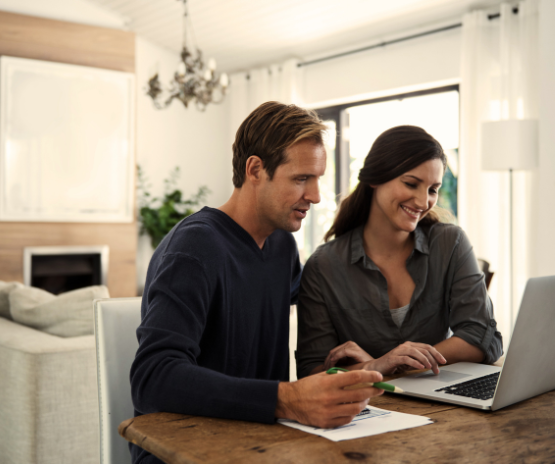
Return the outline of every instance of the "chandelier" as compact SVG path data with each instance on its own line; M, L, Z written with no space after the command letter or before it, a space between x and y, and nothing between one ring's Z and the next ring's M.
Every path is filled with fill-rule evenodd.
M195 43L193 30L188 13L187 0L178 0L183 2L184 7L183 26L183 41L180 55L181 59L174 74L173 78L167 91L169 94L164 98L162 94L166 93L162 87L157 71L148 81L146 94L151 97L156 108L161 109L168 107L174 99L181 101L186 108L192 101L200 111L204 111L208 103L222 103L229 83L229 79L226 73L216 74L216 62L212 57L205 66L202 56L202 53ZM192 40L188 40L189 34Z

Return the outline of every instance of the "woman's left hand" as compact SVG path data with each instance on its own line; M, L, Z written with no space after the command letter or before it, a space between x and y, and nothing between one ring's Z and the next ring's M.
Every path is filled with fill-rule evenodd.
M352 340L338 346L330 351L324 363L324 370L326 370L337 365L341 360L341 364L348 365L367 362L375 359L367 353L354 342Z

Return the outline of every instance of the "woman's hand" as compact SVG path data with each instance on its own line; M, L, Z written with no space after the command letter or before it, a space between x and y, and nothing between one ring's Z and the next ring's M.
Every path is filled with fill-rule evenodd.
M368 362L374 359L354 342L352 340L338 346L330 351L324 363L324 370L328 370L330 368L335 366L339 363L343 365L349 365Z
M363 369L370 370L375 370L385 375L389 375L413 369L431 369L435 374L439 374L439 364L444 364L447 362L440 352L430 345L408 341L400 345L381 357L365 363Z

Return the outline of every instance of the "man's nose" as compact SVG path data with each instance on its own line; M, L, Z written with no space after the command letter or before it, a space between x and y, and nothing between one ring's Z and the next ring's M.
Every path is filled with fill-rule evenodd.
M309 182L309 185L307 185L307 189L305 192L304 198L311 203L316 204L320 202L321 200L319 188L319 183L315 178L313 182Z

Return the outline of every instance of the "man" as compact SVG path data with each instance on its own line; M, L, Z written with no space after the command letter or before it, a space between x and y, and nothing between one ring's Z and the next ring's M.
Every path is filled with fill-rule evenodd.
M370 397L383 392L372 387L347 391L343 387L361 382L377 382L383 377L377 372L359 371L335 375L318 374L296 382L287 382L289 369L288 342L290 305L296 303L301 271L296 244L290 232L298 230L311 204L320 202L318 180L325 172L326 156L321 133L326 129L315 113L293 106L268 101L252 112L239 128L233 148L233 176L234 190L230 199L218 209L206 208L180 222L159 245L149 265L142 303L142 322L137 331L140 346L131 370L132 394L136 415L162 411L270 423L277 418L286 418L321 427L333 427L347 423L366 406ZM134 463L161 462L139 448L131 444Z

